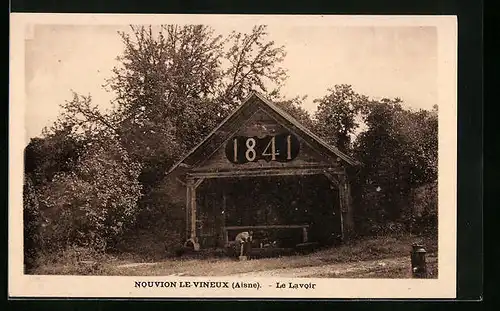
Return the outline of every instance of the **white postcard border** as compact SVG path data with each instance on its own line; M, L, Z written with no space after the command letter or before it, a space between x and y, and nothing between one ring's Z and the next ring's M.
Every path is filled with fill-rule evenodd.
M308 16L286 15L281 16L247 15L144 15L82 14L25 14L11 13L10 46L9 161L9 273L8 291L10 297L44 297L183 298L380 298L454 298L456 294L456 234L457 92L457 20L455 16ZM304 26L320 25L345 26L434 26L438 28L439 69L438 86L439 100L439 247L438 256L439 274L437 279L420 280L416 279L399 280L383 279L310 279L260 278L210 277L121 277L99 276L41 276L23 275L22 189L23 185L23 154L25 131L25 76L25 39L34 24L94 25L108 25L172 23L212 23L239 24L243 22L254 24L291 23ZM163 281L196 281L259 282L262 287L258 290L175 288L136 288L134 282ZM317 284L314 290L306 289L283 291L272 286L277 282L296 282Z

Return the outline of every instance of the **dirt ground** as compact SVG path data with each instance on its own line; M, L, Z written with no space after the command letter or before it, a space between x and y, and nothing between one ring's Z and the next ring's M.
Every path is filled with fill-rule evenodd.
M388 272L387 277L393 277L390 271L397 271L400 277L407 278L411 277L409 258L405 257L387 259L371 261L365 261L349 263L330 264L324 265L305 267L286 269L276 269L237 274L237 276L254 277L302 277L306 278L323 277L331 278L348 277L383 277L384 272ZM431 257L427 264L432 265L437 261Z
M384 237L374 238L358 241L338 247L330 248L307 254L255 259L240 261L234 258L222 257L192 258L166 258L158 262L144 262L127 260L118 258L101 261L87 269L83 269L74 263L48 264L39 267L36 274L94 275L139 276L239 276L262 277L290 277L345 278L411 278L410 252L411 248L411 243L418 239L413 236L402 236L400 237ZM437 243L433 240L427 240L425 244L427 250L428 278L437 278Z
M409 257L398 257L378 260L362 261L347 263L326 264L292 268L284 268L229 274L228 275L240 277L271 277L312 278L340 278L344 277L355 278L411 278ZM437 257L430 257L427 261L429 269L429 277L436 277L434 270L437 263ZM125 269L139 267L149 267L157 265L161 265L161 263L143 263L141 264L130 264L118 266ZM191 276L191 273L172 273L171 276ZM240 263L234 262L235 266Z

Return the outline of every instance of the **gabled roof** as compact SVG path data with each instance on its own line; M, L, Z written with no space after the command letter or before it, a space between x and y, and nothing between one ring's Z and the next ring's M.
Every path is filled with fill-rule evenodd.
M213 130L197 145L181 159L168 170L167 174L169 174L173 171L189 158L195 151L208 141L227 123L239 112L243 109L248 106L252 99L256 97L263 103L273 110L276 113L296 128L303 134L321 145L327 152L340 158L350 165L355 166L360 165L360 162L340 151L338 148L327 143L322 139L307 128L289 114L270 101L261 94L257 92L252 92L243 102L242 104L231 113Z

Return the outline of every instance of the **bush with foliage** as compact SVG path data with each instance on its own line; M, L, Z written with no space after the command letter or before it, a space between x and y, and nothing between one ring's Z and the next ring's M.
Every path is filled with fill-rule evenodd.
M411 227L410 229L412 233L422 235L430 235L437 236L438 224L438 194L437 181L420 187L414 190L414 197L413 214L411 220Z
M38 201L32 182L29 176L25 175L24 181L23 198L24 203L23 216L24 255L24 263L25 271L29 272L36 264L38 257L38 253L43 246L42 244L41 227L43 223L43 220L40 213Z
M141 187L137 180L140 170L140 165L129 160L125 151L111 141L107 141L106 144L90 145L72 173L60 173L55 176L52 181L43 188L40 195L40 200L44 213L50 221L44 229L44 235L51 248L63 249L68 246L75 245L103 251L114 245L126 226L130 225L135 219Z

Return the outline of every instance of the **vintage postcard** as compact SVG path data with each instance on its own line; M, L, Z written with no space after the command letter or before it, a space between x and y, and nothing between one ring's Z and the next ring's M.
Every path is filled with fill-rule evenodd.
M82 14L11 14L10 81L9 297L162 298L294 298L455 298L456 290L457 17L451 16L163 15Z

